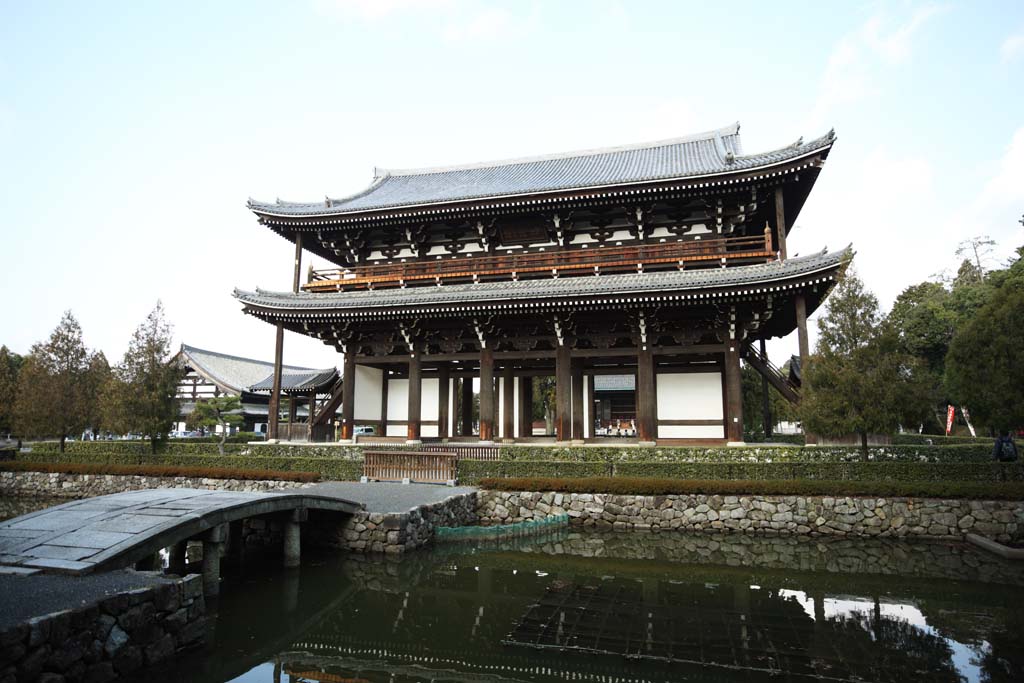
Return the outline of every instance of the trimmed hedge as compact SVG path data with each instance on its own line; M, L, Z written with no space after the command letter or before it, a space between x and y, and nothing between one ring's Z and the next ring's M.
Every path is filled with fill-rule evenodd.
M199 467L214 468L228 466L232 468L263 472L311 472L319 474L323 479L348 481L357 480L362 476L362 459L352 459L312 457L307 458L274 456L268 457L245 455L215 455L168 454L148 455L108 453L70 454L32 452L19 455L18 462L43 462L57 464L77 463L128 466L149 465L183 467Z
M160 477L179 477L225 479L264 480L269 479L285 481L310 482L320 481L320 475L315 472L232 468L224 467L205 467L162 465L126 465L75 463L49 463L16 461L0 463L0 471L60 473L71 474L147 476Z
M305 445L283 444L262 444L230 443L225 444L225 454L257 455L262 456L356 458L362 458L362 446L325 444ZM153 455L149 441L83 441L65 442L65 455L84 455L107 454L146 456ZM201 439L163 441L158 446L158 455L219 455L217 443ZM48 441L29 444L32 454L59 454L59 442Z
M929 445L929 441L934 445L977 444L988 444L990 452L994 439L983 437L957 436L934 435L920 434L897 434L892 437L892 441L894 445Z
M501 446L499 453L500 460L624 463L628 462L701 463L754 463L807 462L820 463L863 462L859 447L837 446L773 446L769 445L738 447L643 447L637 446L615 447L513 446ZM991 444L975 444L969 445L871 447L869 451L869 462L971 463L991 462Z
M841 481L745 480L701 480L683 481L671 479L598 477L570 479L536 477L532 478L484 479L480 482L482 487L493 490L542 492L547 491L570 493L597 493L623 495L680 495L703 494L710 495L857 496L941 498L963 498L981 500L1024 500L1024 482L1003 483L911 482L874 481L866 482Z
M776 443L782 443L803 446L805 445L805 434L773 434L768 440L762 435L749 434L744 434L744 441L748 443L763 443L767 442Z
M893 462L818 463L796 462L766 463L689 463L667 462L622 462L618 463L539 461L481 461L459 460L459 483L474 484L489 478L550 477L569 479L592 477L638 478L658 478L676 481L695 480L809 480L888 481L985 482L1024 481L1024 466L1018 463L939 463Z

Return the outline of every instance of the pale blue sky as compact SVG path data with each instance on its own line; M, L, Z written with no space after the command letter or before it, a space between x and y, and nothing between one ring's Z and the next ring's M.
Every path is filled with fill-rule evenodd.
M0 2L0 172L2 321L0 341L20 352L47 335L67 308L80 318L88 344L116 360L157 298L163 299L179 342L267 359L273 355L273 329L244 315L231 296L232 287L286 289L291 285L291 248L257 223L244 205L247 198L309 200L357 192L371 180L373 167L417 167L487 160L660 139L741 122L745 149L752 153L836 129L839 140L791 238L791 252L856 245L858 270L886 306L903 288L955 264L952 254L959 239L986 233L998 240L1003 258L1024 241L1020 217L1024 210L1024 2L879 3L791 2L489 2L482 0L312 0L301 2ZM287 335L286 362L320 366L341 364L332 350L295 335ZM785 339L769 347L780 363L796 343Z

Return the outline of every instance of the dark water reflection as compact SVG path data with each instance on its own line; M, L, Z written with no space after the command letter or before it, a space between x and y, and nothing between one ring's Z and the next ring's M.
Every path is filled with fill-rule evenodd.
M739 536L571 533L555 538L502 546L443 546L396 561L366 557L306 559L300 571L236 572L225 581L211 648L179 662L158 681L390 681L754 681L1024 681L1023 568L959 544L837 541Z

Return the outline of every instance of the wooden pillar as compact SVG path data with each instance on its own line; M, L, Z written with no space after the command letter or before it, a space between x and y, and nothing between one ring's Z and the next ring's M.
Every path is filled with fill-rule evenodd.
M300 276L302 256L302 232L296 232L295 247L294 272L293 277L293 292L298 294L300 286Z
M533 378L529 376L523 376L519 378L519 434L520 438L532 436L533 406Z
M347 350L343 356L342 414L342 422L341 437L344 441L353 439L354 433L354 404L355 382L355 350Z
M794 301L797 326L801 384L802 391L806 391L809 384L807 372L809 360L809 344L807 330L806 299L802 293L796 295ZM805 431L805 444L817 444L817 436Z
M450 381L449 368L446 363L441 363L438 368L438 437L446 440L449 436L450 394Z
M586 375L586 398L587 414L586 423L584 427L584 435L597 436L593 429L597 418L596 414L595 399L595 382L593 373Z
M642 443L654 443L657 437L656 424L656 402L653 351L649 346L641 345L637 355L637 373L635 397L637 418L636 423L638 440Z
M421 443L421 437L422 382L420 357L417 349L413 347L408 364L408 381L407 443Z
M510 440L514 440L514 415L515 407L514 403L515 397L513 368L510 362L504 366L502 374L502 435L503 439Z
M774 201L775 207L776 239L776 243L778 247L779 257L780 261L784 261L788 258L787 249L786 225L783 194L783 190L781 186L775 189Z
M479 441L491 442L494 440L494 408L495 404L494 387L494 364L493 349L485 345L480 351L480 368L479 417ZM473 403L470 400L470 411Z
M461 388L460 392L461 396L461 436L471 436L473 432L473 395L472 378L467 376L461 379Z
M770 407L769 392L769 386L767 377L762 376L762 406L763 430L766 440L771 437L773 424ZM762 359L767 360L766 343L764 338L759 340L759 348Z
M584 389L584 378L582 360L578 359L571 363L571 379L572 383L571 392L571 413L572 439L581 441L585 438L584 433L583 407Z
M291 439L291 425L297 422L297 408L298 400L296 395L289 394L287 395L288 405L288 415L287 419L289 427L289 431L288 438Z
M280 400L284 330L283 325L277 323L276 328L273 379L268 408L268 439L278 439Z
M381 430L379 436L387 436L388 397L390 372L387 368L382 371L382 383L381 394L382 398L381 411Z
M727 413L726 417L726 437L729 442L738 443L743 441L743 414L742 391L742 379L740 366L739 341L730 338L725 354L726 398Z
M556 415L555 419L556 435L556 441L570 441L572 437L571 412L571 389L572 381L571 352L568 346L561 344L556 348Z

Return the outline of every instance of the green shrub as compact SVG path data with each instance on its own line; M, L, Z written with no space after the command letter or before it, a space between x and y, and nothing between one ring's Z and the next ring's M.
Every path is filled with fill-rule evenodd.
M300 457L361 458L363 446L355 445L323 444L298 445L294 444L264 444L232 443L225 444L225 454ZM66 443L65 455L110 454L152 456L149 441L129 441L78 441ZM218 447L215 440L201 439L181 439L164 442L158 446L158 454L167 455L218 455ZM31 453L59 453L59 442L47 442L30 443Z
M832 480L855 481L890 481L995 482L1024 480L1024 468L1018 463L997 463L989 461L982 463L867 462L701 463L615 463L612 476L629 477L672 478L679 480L705 479L724 480Z
M769 445L736 447L644 447L636 446L614 447L567 447L524 445L501 446L499 453L500 460L624 463L628 462L711 463L842 462L861 462L862 455L859 447L837 446L773 446ZM869 461L954 463L991 462L991 444L969 445L871 447L869 451Z
M767 440L764 435L746 433L743 440L747 443L763 443L765 442L789 444L802 446L805 445L805 436L802 434L774 434Z
M1024 482L998 483L914 482L873 481L867 482L812 480L681 480L652 478L598 477L569 479L534 477L527 478L482 479L480 484L483 488L504 491L514 491L582 493L597 493L623 495L767 495L874 496L883 497L962 498L982 500L1024 500Z
M987 444L991 453L993 440L985 437L955 436L916 434L895 434L892 439L894 445L930 445Z
M102 475L116 475L229 479L267 479L303 482L315 482L321 478L317 472L233 468L225 467L178 466L172 465L127 465L76 463L17 462L0 462L0 471L12 471Z
M613 473L610 465L599 462L522 461L483 461L460 459L458 463L458 480L460 484L473 485L482 478L491 477L518 477L522 476L577 477L609 476Z
M34 452L19 454L18 462L44 462L58 464L77 463L126 466L149 465L184 467L225 467L249 470L266 471L313 472L328 480L358 480L362 474L362 459L352 459L313 457L260 456L239 454L220 456L215 453L210 455L176 454L141 455L128 453L64 453L42 453Z

